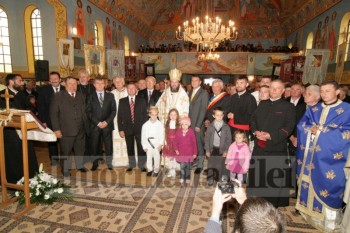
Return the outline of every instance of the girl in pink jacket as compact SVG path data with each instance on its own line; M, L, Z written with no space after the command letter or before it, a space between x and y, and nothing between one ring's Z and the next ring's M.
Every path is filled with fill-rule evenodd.
M236 130L234 134L235 141L231 144L228 151L226 160L225 164L227 169L230 170L230 178L231 180L235 179L237 174L237 179L241 182L243 182L243 174L246 174L249 168L250 161L251 157L251 152L247 143L247 138L245 132L242 130Z

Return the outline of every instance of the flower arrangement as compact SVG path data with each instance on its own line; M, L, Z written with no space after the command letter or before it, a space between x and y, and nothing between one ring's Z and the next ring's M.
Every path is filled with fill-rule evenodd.
M45 204L50 205L59 200L65 199L66 200L74 200L69 190L70 187L60 182L54 177L48 174L43 171L43 166L44 165L40 164L39 171L34 177L29 180L30 198L30 203ZM15 194L19 199L19 204L25 204L25 196L24 191L20 191L16 191ZM24 185L24 176L16 183L19 185Z

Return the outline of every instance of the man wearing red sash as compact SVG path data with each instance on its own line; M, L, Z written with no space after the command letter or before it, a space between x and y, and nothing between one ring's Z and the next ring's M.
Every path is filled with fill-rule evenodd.
M250 127L249 126L252 114L253 114L257 106L255 98L248 92L246 90L249 84L246 76L240 76L236 82L236 87L237 93L230 97L229 102L229 111L228 115L229 121L228 123L231 129L232 135L236 130L240 129L245 131L247 138L249 138L249 131Z
M225 112L225 116L224 121L227 121L226 115L227 115L229 108L229 95L225 92L223 92L223 88L224 86L222 80L218 79L214 79L212 83L212 89L213 93L209 98L209 102L207 107L207 111L205 121L205 127L208 127L210 123L214 120L213 114L213 110L217 107L221 107L223 108Z

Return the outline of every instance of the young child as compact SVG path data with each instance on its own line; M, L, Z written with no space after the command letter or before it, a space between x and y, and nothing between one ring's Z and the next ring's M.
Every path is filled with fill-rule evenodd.
M157 119L158 115L158 108L153 106L149 107L149 120L143 124L141 134L141 140L142 146L147 155L147 176L151 176L153 169L154 171L153 176L155 177L158 175L160 166L160 152L164 143L164 125ZM154 169L152 167L152 158L154 161Z
M191 169L192 163L197 154L197 147L195 134L192 128L190 128L191 121L189 117L184 117L180 119L180 124L181 128L176 131L174 142L174 147L176 154L176 161L180 163L181 175L180 183L184 183L184 180L188 184L190 183Z
M236 130L234 134L235 141L233 142L229 148L227 155L226 162L226 168L231 171L230 178L231 180L235 179L237 174L238 181L239 180L242 184L243 182L243 174L246 174L249 168L250 159L251 157L251 153L249 147L247 143L248 141L245 132L242 130Z
M204 146L206 153L207 158L208 156L208 170L207 177L208 185L211 186L213 185L214 181L220 181L223 175L229 175L229 172L225 168L225 158L227 154L228 149L232 141L232 138L230 128L223 120L224 116L224 111L222 107L216 107L213 112L214 121L208 126L207 131L205 137L205 146Z
M176 154L174 148L173 149L173 144L175 137L176 130L179 128L179 114L177 110L178 109L171 109L168 114L165 129L165 144L163 150L163 156L166 161L164 162L167 166L168 172L167 176L170 177L176 177L176 169L177 163L175 159Z

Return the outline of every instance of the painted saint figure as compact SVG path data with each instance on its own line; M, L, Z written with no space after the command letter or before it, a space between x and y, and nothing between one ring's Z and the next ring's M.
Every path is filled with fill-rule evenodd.
M80 37L84 38L85 36L85 26L84 13L82 7L83 7L82 2L81 0L77 0L77 6L78 6L75 13L76 14L75 19L75 23L77 30L77 36Z

